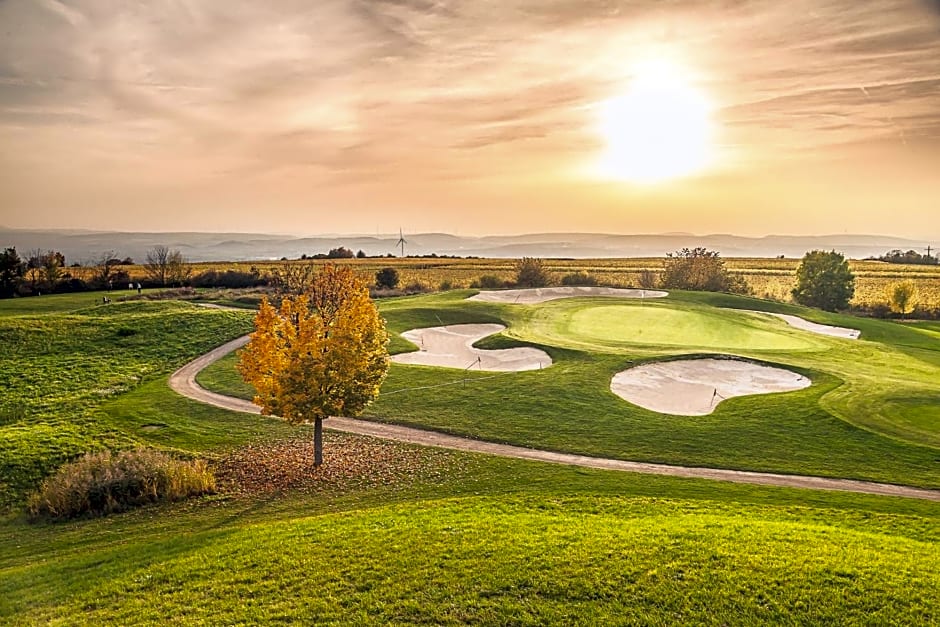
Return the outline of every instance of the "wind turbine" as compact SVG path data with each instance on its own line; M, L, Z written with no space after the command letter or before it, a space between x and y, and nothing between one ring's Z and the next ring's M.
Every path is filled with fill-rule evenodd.
M403 233L400 227L400 237L397 243L396 242L396 246L401 246L401 257L405 256L404 250L404 246L407 242L406 241L403 237Z

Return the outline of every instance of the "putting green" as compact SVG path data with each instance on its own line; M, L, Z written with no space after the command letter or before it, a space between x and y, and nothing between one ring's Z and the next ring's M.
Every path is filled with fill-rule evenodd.
M546 305L539 309L520 330L520 337L548 342L556 345L608 351L639 345L712 350L791 351L814 350L822 347L819 340L807 333L789 329L783 322L763 319L730 311L669 302L641 303L568 302Z

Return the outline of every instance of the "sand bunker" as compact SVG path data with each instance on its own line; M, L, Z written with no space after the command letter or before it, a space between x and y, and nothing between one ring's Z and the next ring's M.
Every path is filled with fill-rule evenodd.
M696 359L652 363L639 366L620 372L613 377L611 384L612 392L631 403L660 413L691 416L711 414L721 400L739 396L796 390L808 387L811 383L809 379L792 371L735 359Z
M858 339L861 333L859 330L843 327L826 325L815 323L793 315L775 313L752 310L738 310L750 313L774 316L783 320L789 325L795 328L818 334L848 339Z
M498 324L462 324L412 330L402 333L402 337L417 345L420 351L398 354L391 357L392 361L403 364L435 366L475 370L508 372L540 369L550 366L552 362L551 357L542 350L529 347L493 350L473 349L472 344L482 338L505 330L505 326Z
M640 299L665 297L669 293L664 291L637 289L626 289L603 287L548 287L544 288L516 289L493 291L483 291L467 299L470 300L500 303L527 304L537 304L552 300L577 297L595 296Z

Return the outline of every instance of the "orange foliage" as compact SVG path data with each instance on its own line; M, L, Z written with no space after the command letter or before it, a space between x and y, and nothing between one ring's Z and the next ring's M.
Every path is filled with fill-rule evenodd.
M241 353L238 367L243 378L256 389L255 401L266 415L278 415L293 423L319 421L330 416L357 416L377 395L388 370L387 333L365 283L348 268L327 265L315 275L304 294L283 299L278 309L264 299L255 320L255 330L249 343Z

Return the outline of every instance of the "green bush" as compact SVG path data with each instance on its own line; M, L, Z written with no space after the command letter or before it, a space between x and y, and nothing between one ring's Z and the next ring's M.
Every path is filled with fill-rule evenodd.
M523 288L536 288L548 286L552 283L552 278L544 264L544 260L537 258L524 257L515 264L516 275L515 282L516 286Z
M211 493L215 490L215 479L203 460L181 461L155 450L142 448L118 453L107 451L86 454L79 459L63 466L53 475L44 480L39 490L29 497L27 507L31 516L64 519L86 515L103 515L150 503L180 500L189 496Z
M833 250L829 252L814 250L805 254L796 272L797 285L791 292L795 301L800 304L829 311L845 310L855 293L855 277L843 255Z
M375 284L377 288L390 290L398 287L400 280L399 272L395 268L387 267L376 272L375 277Z

